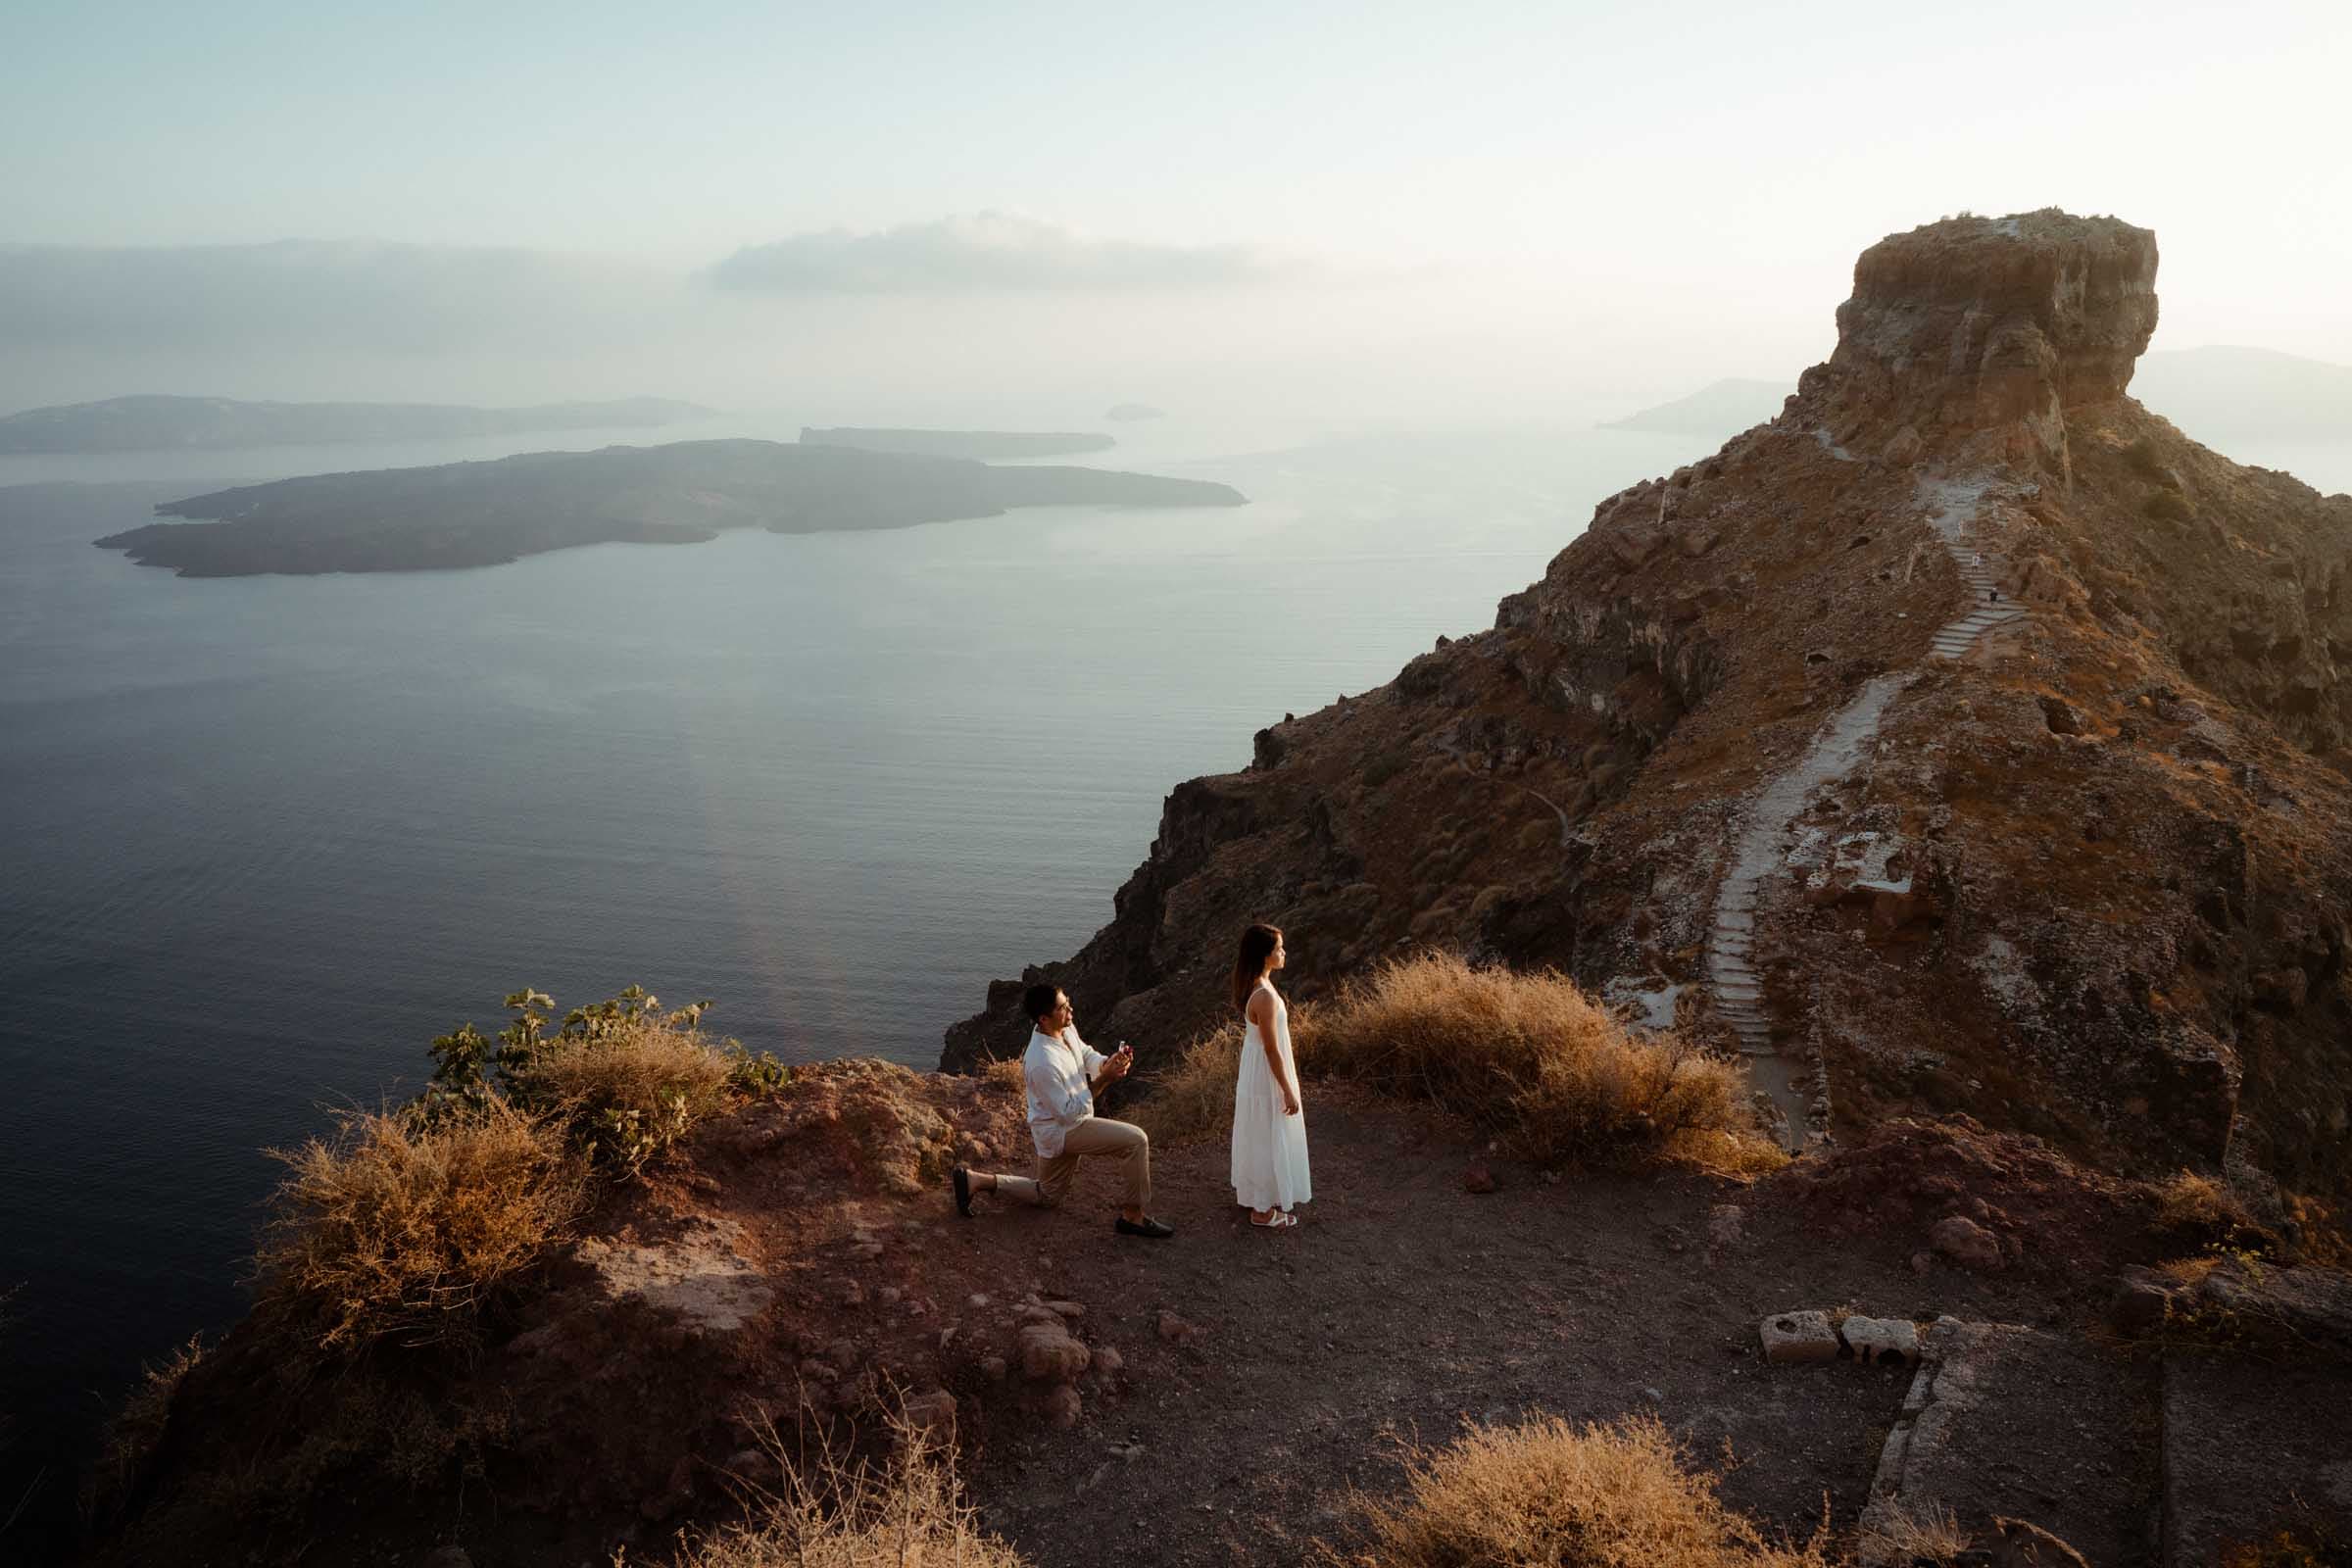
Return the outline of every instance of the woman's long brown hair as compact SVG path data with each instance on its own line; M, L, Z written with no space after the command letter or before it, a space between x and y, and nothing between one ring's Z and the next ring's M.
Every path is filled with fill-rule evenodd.
M1282 938L1282 930L1269 924L1255 923L1248 927L1242 935L1232 977L1232 996L1237 1009L1246 1012L1250 995L1265 972L1265 963Z

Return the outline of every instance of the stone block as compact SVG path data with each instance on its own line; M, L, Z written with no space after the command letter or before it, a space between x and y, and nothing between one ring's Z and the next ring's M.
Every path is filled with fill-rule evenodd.
M1781 1364L1803 1364L1833 1361L1838 1357L1839 1340L1826 1313L1815 1309L1770 1315L1761 1321L1759 1333L1766 1361Z
M1854 1359L1863 1365L1913 1365L1919 1360L1920 1348L1916 1326L1908 1320L1886 1320L1850 1315L1839 1326L1839 1333Z

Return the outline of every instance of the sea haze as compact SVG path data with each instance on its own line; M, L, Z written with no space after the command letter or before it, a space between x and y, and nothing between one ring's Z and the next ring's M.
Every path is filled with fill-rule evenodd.
M0 958L12 995L0 1050L11 1113L0 1149L0 1286L23 1282L0 1351L0 1406L85 1425L145 1358L238 1315L240 1272L274 1166L259 1152L326 1130L330 1111L413 1093L430 1037L466 1018L495 1028L502 994L530 984L573 1004L641 981L670 1003L713 998L712 1027L795 1060L861 1052L931 1067L945 1025L979 1005L987 980L1071 950L1110 915L1110 894L1150 847L1164 793L1183 777L1242 766L1256 727L1382 682L1437 636L1490 625L1496 598L1536 578L1604 494L1696 455L1692 440L1599 431L1328 432L1194 425L1173 418L1130 431L1101 465L1231 482L1252 499L1231 511L1041 510L892 532L786 537L744 531L692 547L598 546L461 572L183 580L90 545L180 494L299 471L499 455L478 441L319 454L279 451L80 460L82 483L0 488L0 818L9 826ZM788 435L800 419L676 433ZM0 478L56 480L66 465L48 458Z

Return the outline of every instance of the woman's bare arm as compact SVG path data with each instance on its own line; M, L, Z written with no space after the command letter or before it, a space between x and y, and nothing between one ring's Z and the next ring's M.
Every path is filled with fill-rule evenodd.
M1299 1109L1299 1095L1285 1070L1274 1037L1273 1019L1275 1004L1269 991L1262 986L1252 993L1247 1007L1247 1015L1256 1026L1258 1037L1267 1059L1269 1072L1280 1089L1285 1102L1286 1114L1297 1114Z

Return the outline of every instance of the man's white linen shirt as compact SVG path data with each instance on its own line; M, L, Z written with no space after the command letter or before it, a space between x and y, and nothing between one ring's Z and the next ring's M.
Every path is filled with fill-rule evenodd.
M1034 1031L1023 1057L1028 1117L1039 1157L1049 1160L1062 1155L1066 1132L1094 1114L1091 1082L1108 1059L1086 1044L1072 1027L1061 1041L1041 1031Z

